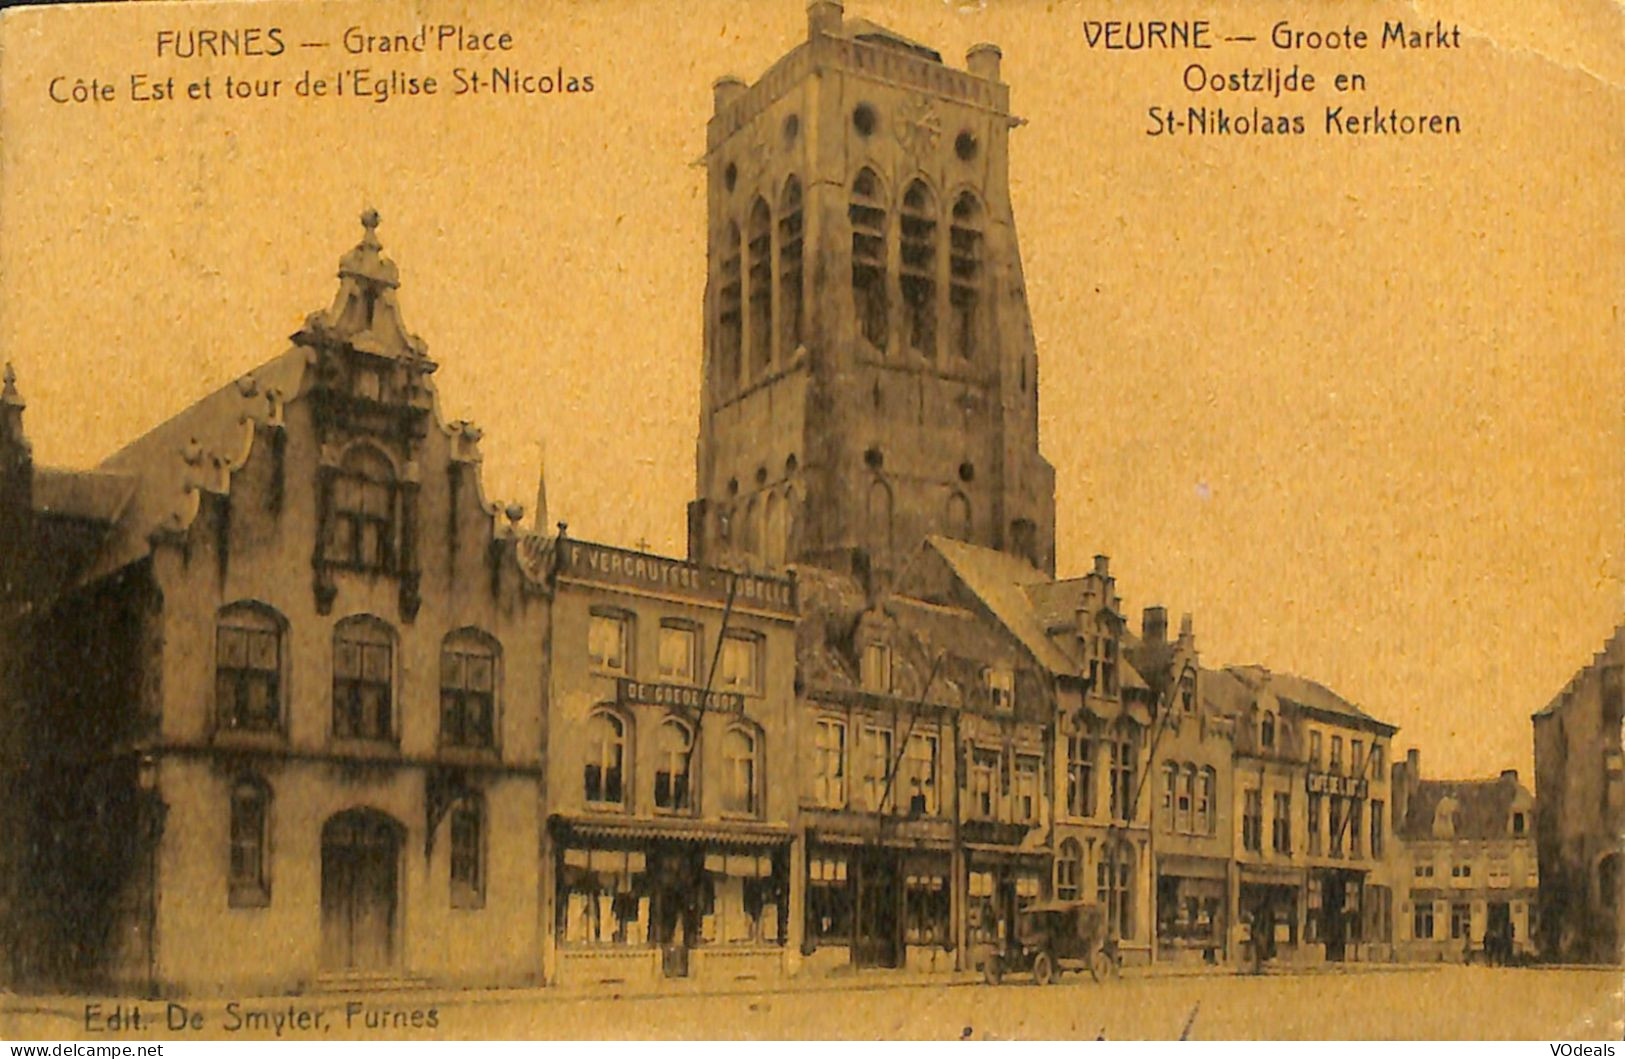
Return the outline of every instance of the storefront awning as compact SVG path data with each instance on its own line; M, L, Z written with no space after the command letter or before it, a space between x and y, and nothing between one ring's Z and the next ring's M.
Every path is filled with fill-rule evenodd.
M1162 875L1188 878L1227 879L1229 861L1222 859L1208 858L1182 854L1162 854L1157 857L1158 874Z
M760 847L788 843L792 835L788 828L744 822L727 825L679 820L637 821L616 822L608 821L576 821L554 818L555 833L563 840L636 841L656 840L706 843L724 845Z
M1305 873L1303 869L1284 866L1242 864L1237 866L1240 879L1243 883L1259 883L1276 885L1301 886L1305 880Z

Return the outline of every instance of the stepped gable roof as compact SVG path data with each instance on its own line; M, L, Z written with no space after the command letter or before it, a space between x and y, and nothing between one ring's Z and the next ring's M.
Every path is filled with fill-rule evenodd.
M1590 663L1575 672L1569 679L1562 690L1545 706L1533 714L1533 718L1551 717L1562 708L1587 674L1607 663L1618 664L1625 663L1625 622L1621 622L1614 630L1602 647L1594 654Z
M1481 780L1424 780L1419 782L1410 797L1405 818L1400 825L1401 837L1408 839L1430 839L1439 836L1435 829L1436 817L1441 810L1453 814L1449 836L1457 839L1484 840L1514 837L1510 830L1510 818L1521 793L1523 805L1532 805L1533 798L1520 784L1510 777ZM1533 835L1531 820L1525 835Z

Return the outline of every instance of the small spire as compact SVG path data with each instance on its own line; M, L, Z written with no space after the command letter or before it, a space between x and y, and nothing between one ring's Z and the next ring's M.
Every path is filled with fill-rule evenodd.
M545 442L538 442L538 477L535 516L535 525L537 533L545 533L548 517L545 472Z
M6 403L21 406L23 403L16 385L16 373L12 364L8 361L5 365L3 375L3 390L0 390L0 396Z

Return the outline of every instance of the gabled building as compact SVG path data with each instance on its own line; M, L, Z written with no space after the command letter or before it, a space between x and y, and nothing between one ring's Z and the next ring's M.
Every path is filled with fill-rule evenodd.
M1503 961L1533 953L1531 928L1535 923L1539 889L1536 842L1537 807L1533 795L1520 783L1516 770L1504 770L1498 778L1481 780L1422 780L1417 750L1393 766L1392 785L1395 845L1391 874L1400 897L1394 946L1398 959L1458 961L1489 958Z
M21 981L147 992L271 992L345 981L511 983L539 980L536 866L542 767L538 710L547 602L516 561L513 508L504 513L482 498L477 429L441 418L430 376L437 366L401 319L396 267L383 255L369 211L360 242L341 259L334 304L309 316L288 350L176 415L87 472L17 469L20 400L7 384L7 525L24 527L25 600L10 611L3 720L7 814L7 942Z
M1625 750L1625 628L1623 624L1553 700L1532 716L1541 896L1538 933L1541 951L1551 959L1619 963L1625 954Z

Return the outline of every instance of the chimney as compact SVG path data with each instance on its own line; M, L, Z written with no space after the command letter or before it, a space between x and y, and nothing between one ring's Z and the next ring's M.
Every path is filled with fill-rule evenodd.
M1166 642L1167 634L1167 609L1162 606L1149 606L1143 609L1142 620L1142 638L1148 646L1159 646Z
M1109 564L1109 557L1102 554L1098 554L1094 556L1094 562L1093 573L1103 578L1109 576L1108 572Z
M713 86L714 110L719 112L745 92L747 87L744 81L734 75L726 75L716 80Z
M974 45L967 51L966 58L967 70L975 76L991 81L997 82L1000 77L1000 66L1002 53L996 44L989 43L979 43Z
M844 12L843 5L839 0L811 0L807 7L808 31L809 39L822 35L838 35L842 28Z

